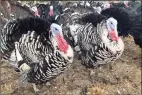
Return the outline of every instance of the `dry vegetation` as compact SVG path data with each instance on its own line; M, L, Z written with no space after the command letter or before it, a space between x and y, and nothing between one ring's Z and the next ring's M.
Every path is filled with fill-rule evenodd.
M115 95L119 94L136 95L141 95L141 51L139 47L135 45L133 39L131 38L125 38L124 40L123 38L125 45L125 50L122 56L120 57L124 59L119 59L112 64L105 65L97 68L95 69L90 69L86 68L78 61L74 62L71 66L65 73L61 75L51 82L51 86L44 86L46 85L41 86L41 90L38 95L111 95L109 94ZM33 90L32 85L29 84L28 86L23 88L19 88L19 74L15 72L12 68L9 67L7 63L6 63L1 66L1 78L2 84L1 86L3 95L35 95Z

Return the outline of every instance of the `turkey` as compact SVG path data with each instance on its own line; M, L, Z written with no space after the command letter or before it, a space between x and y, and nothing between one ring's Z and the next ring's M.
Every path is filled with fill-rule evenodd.
M70 63L72 63L74 54L72 49L68 43L67 43L63 37L62 30L61 26L55 23L50 22L41 18L27 17L28 18L17 19L8 21L1 32L0 33L0 52L3 56L3 58L9 60L11 65L18 69L19 72L20 70L21 78L20 76L21 84L21 85L25 85L27 82L32 83L35 91L39 91L35 88L35 85L46 83L48 82L63 72L69 67Z
M142 47L142 26L141 28L142 24L142 20L141 15L142 15L141 8L142 8L141 4L138 4L138 5L132 8L110 8L102 11L101 14L107 16L107 17L111 17L115 18L118 22L118 31L119 36L122 36L127 37L129 35L133 36L135 43L140 46L141 49Z
M75 48L80 48L77 50L75 49L76 51L80 53L82 62L82 64L86 65L88 67L93 68L91 67L96 67L101 64L105 64L115 60L119 58L123 52L124 48L124 44L120 37L118 37L117 26L117 20L112 17L108 18L100 14L96 13L86 13L88 14L83 14L79 19L78 17L78 21L74 26L75 30L71 31L72 33L77 35L72 35L74 39L76 46Z
M7 1L3 1L4 5L3 3L4 9L3 11L2 9L2 13L7 20L7 21L13 17L17 18L18 17L22 17L33 16L33 13L28 9L26 7L21 5L17 3L11 2L10 3ZM7 17L6 15L7 13Z
M102 5L102 9L106 9L111 7L111 5L108 1L103 4Z
M140 3L136 1L122 1L120 2L114 2L110 3L111 7L114 7L121 8L119 7L123 8L127 8L131 7L132 8L136 6L136 5Z
M74 35L74 33L72 32L69 31L75 31L74 24L76 23L77 19L80 15L80 14L84 13L95 12L95 11L99 12L100 11L99 7L98 9L96 8L95 10L92 6L88 5L90 4L89 2L79 1L80 2L75 1L71 1L66 3L63 5L63 9L64 7L63 13L59 19L56 20L61 24L62 24L62 26L65 31L63 31L63 34L68 43L73 47L75 47L75 41L72 35ZM75 34L76 36L76 33Z
M11 18L21 18L30 17L28 16L33 17L34 17L34 16L33 12L32 12L24 6L22 6L16 3L16 4L12 2L11 4L10 2L11 8L10 6L11 10ZM1 30L4 26L8 20L9 19L5 18L3 14L0 14L0 32Z
M61 17L59 16L63 13L62 8L62 6L59 1L52 1L48 4L41 4L37 5L38 12L40 16L40 17L48 20L55 20L59 17Z
M93 5L92 7L88 1L80 1L78 2L74 3L76 2L70 2L66 3L63 7L64 8L63 12L68 13L69 13L70 16L72 13L78 12L82 14L82 13L91 12L95 12L96 11L93 7Z

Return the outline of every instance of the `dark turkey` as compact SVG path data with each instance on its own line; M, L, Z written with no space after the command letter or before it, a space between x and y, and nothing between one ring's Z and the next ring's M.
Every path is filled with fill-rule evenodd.
M141 28L142 24L142 10L141 12L142 5L140 4L136 5L135 7L131 8L110 8L102 11L101 14L107 16L107 17L111 17L115 18L118 22L118 30L119 36L122 36L127 37L129 35L133 36L135 43L140 46L141 49L142 47L142 26Z
M39 16L44 19L49 20L55 20L59 17L61 17L59 16L63 13L62 9L63 11L62 6L59 2L60 1L52 1L48 4L41 4L37 5L37 8Z

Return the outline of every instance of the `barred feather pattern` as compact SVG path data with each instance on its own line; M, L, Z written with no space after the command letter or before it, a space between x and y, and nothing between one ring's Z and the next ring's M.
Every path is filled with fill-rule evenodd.
M17 20L12 20L14 21L9 20L11 21L8 21L0 33L0 53L3 54L5 53L6 55L3 57L6 59L8 59L10 55L10 52L8 51L12 51L14 49L14 45L10 42L12 42L12 38L8 37L9 36L13 33L12 32L13 28L14 29L17 24ZM6 36L7 34L8 36Z
M30 66L31 69L28 71L26 80L31 83L41 84L46 82L49 81L54 78L61 73L69 66L69 62L63 58L60 54L58 50L55 51L53 48L54 48L51 43L51 41L46 41L46 39L41 37L42 36L37 35L35 31L30 31L26 34L23 34L18 43L16 43L18 48L18 50L26 63Z
M14 49L15 48L14 43L14 42L19 41L19 40L23 33L24 34L28 33L28 30L35 30L37 34L42 36L44 35L48 41L48 31L50 26L50 22L44 20L39 18L29 17L26 18L20 19L10 20L6 23L4 27L0 33L0 53L4 55L4 59L8 59L9 58L11 53Z
M61 73L68 67L71 62L70 60L66 60L68 59L64 56L62 52L60 52L58 48L54 46L53 39L55 40L49 28L50 28L51 23L39 18L25 18L23 19L18 19L10 21L5 25L2 31L1 33L0 31L0 53L4 54L9 56L7 58L8 60L12 52L13 54L13 56L18 58L20 56L14 55L14 51L16 51L17 50L22 58L21 62L22 61L30 67L30 70L25 73L21 75L21 80L25 80L31 83L41 84L51 80ZM17 65L19 70L21 65L21 63L14 63L16 67Z
M104 19L100 24L96 25L98 26L96 27L91 23L87 23L86 25L82 25L82 27L81 27L77 30L78 32L78 44L80 48L81 52L82 65L83 64L84 64L88 67L93 67L97 66L101 64L105 64L110 62L119 58L123 51L124 50L123 43L118 43L118 46L113 45L113 42L105 43L106 42L102 39L103 35L103 32L106 32L106 24ZM123 45L120 45L121 44ZM114 48L116 49L113 49Z

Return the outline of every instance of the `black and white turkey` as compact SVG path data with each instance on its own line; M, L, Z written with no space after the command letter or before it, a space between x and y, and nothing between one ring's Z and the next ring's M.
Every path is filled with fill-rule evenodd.
M71 27L73 28L74 26L74 31L72 28L70 32L72 32L75 44L76 45L75 50L80 52L82 63L86 65L88 67L95 67L101 64L105 64L115 60L119 58L123 52L124 48L124 44L120 37L118 37L117 22L118 24L117 20L112 17L108 18L98 13L87 13L78 18L78 22Z
M34 13L30 10L24 6L20 5L21 4L13 3L14 2L10 3L10 7L11 11L10 9L11 19L16 18L21 18L30 17L34 17ZM0 14L0 32L8 20L9 19L5 18L3 14Z
M81 17L76 24L72 25L70 25L70 34L72 34L73 40L76 46L78 45L80 47L76 47L74 48L78 51L81 51L82 61L85 64L89 67L92 67L98 64L104 64L118 58L122 53L124 49L124 45L120 37L118 36L122 36L126 37L129 34L133 36L136 44L142 47L142 33L141 12L139 9L141 8L141 5L140 5L132 11L126 11L126 9L122 8L109 8L102 11L100 15L98 13L94 13L86 14ZM106 27L110 26L113 31L118 31L116 32L110 32L109 27L108 30L109 30L108 32ZM106 32L106 36L102 34ZM106 22L107 24L102 24L103 22L105 23L106 20ZM104 28L97 28L99 27L103 27L104 25ZM111 22L109 25L107 22ZM103 42L103 40L102 39L106 38Z
M48 82L57 76L61 73L65 71L65 70L73 60L73 56L74 56L72 48L70 46L65 40L62 33L62 29L61 26L55 23L52 23L46 20L44 20L40 18L27 17L27 18L11 20L7 22L3 29L0 33L0 53L4 56L1 56L5 59L9 60L11 65L18 69L18 72L19 70L21 74L20 81L21 79L21 84L26 84L27 82L32 83L34 84L33 86L35 91L39 91L35 88L35 84L40 84L42 84Z

